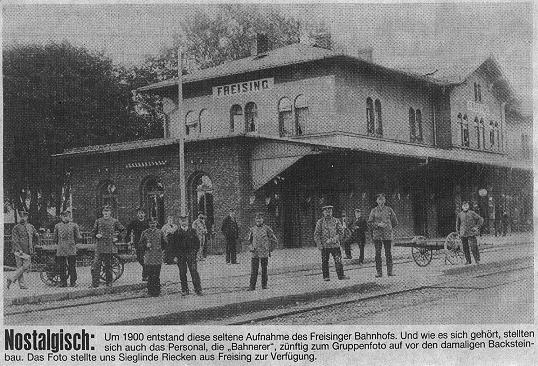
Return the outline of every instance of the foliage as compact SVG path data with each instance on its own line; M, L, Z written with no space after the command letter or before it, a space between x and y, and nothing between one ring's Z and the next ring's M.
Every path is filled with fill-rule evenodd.
M62 181L63 171L50 156L72 147L115 142L135 139L148 134L146 119L135 114L129 85L120 81L119 75L122 71L116 69L109 58L66 43L58 44L53 43L45 45L17 45L5 48L3 52L4 94L4 181L5 194L18 208L30 209L30 221L37 223L46 215L47 205L54 199L58 200L61 189L57 183ZM30 194L30 207L25 207Z

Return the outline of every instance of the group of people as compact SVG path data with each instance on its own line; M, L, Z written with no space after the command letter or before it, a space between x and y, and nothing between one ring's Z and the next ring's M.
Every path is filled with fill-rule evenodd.
M175 225L173 216L169 216L166 224L159 228L156 218L152 217L147 220L144 209L138 209L137 216L126 228L116 219L111 216L111 206L104 206L102 216L95 221L92 234L96 239L95 257L91 267L92 287L99 287L102 264L104 268L106 286L112 286L112 259L117 250L116 243L123 234L135 248L137 259L142 269L142 281L147 281L148 295L160 296L160 273L163 262L167 264L178 263L182 295L189 295L187 269L190 273L195 293L202 296L201 282L196 263L204 259L208 232L204 215L201 211L190 227L187 215L179 216L179 225ZM376 195L377 206L372 209L367 220L360 209L355 209L355 219L349 224L343 214L342 219L333 218L333 205L322 206L323 217L317 221L314 232L314 241L321 254L323 281L330 281L329 258L333 257L338 280L346 280L342 259L341 246L348 259L352 258L351 245L356 242L360 251L358 264L363 264L366 232L370 232L375 249L375 259L376 277L382 277L382 250L384 249L387 276L394 276L391 246L398 221L392 208L386 205L385 194ZM56 261L61 287L66 287L68 278L71 286L76 286L77 277L76 266L76 242L82 239L80 227L71 220L71 213L65 210L61 215L61 222L55 225L53 237L57 246ZM277 245L277 239L273 231L264 221L264 213L256 213L254 226L250 228L248 240L251 257L251 270L249 290L255 290L260 266L262 289L267 288L268 276L268 260ZM25 289L24 272L30 268L34 245L39 239L36 229L28 222L27 212L20 212L20 221L12 230L12 251L15 256L17 270L7 278L7 288L18 281L20 288ZM457 215L456 230L461 238L467 265L471 263L471 251L477 265L481 261L476 238L485 220L469 208L469 202L463 202L461 212ZM237 243L240 235L234 209L229 211L220 228L226 240L226 263L237 264Z

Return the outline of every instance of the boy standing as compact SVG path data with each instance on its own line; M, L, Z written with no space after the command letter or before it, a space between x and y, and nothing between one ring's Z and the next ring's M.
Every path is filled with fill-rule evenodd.
M255 290L258 274L259 266L261 262L262 289L266 289L268 276L267 275L268 257L270 257L272 250L276 247L277 239L271 228L264 224L264 217L262 213L256 213L255 220L256 225L250 229L249 238L248 238L250 245L250 250L252 254L251 265L251 273L249 290L251 291Z
M57 246L56 259L57 269L60 276L60 287L67 287L67 277L69 277L71 287L75 287L77 279L76 264L76 256L77 252L76 245L76 240L82 240L82 236L78 225L70 220L70 211L66 210L61 213L61 221L55 225L53 234L54 242Z
M160 273L162 262L164 242L164 235L162 231L157 228L157 222L156 218L151 218L149 222L149 228L142 232L138 246L146 248L144 256L144 265L147 276L147 287L149 296L156 297L160 295L161 284L160 283Z

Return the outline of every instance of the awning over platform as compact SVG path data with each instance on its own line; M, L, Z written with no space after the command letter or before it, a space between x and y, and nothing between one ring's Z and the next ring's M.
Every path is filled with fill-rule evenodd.
M319 153L319 150L317 150L310 145L305 145L300 142L276 141L263 141L255 147L252 154L251 169L253 186L253 190L257 190L279 174L305 156Z

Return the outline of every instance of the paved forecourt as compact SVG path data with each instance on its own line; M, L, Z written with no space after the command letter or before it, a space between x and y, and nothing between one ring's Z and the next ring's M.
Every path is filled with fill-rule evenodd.
M163 296L156 298L142 297L145 290L137 280L140 275L138 263L130 263L126 269L124 282L131 278L133 286L138 286L138 296L114 302L105 301L79 306L63 307L57 306L45 311L33 311L10 315L11 310L15 310L18 306L11 306L6 309L5 324L185 324L239 313L292 305L301 302L352 292L362 294L366 297L432 285L448 279L444 274L470 271L470 267L445 265L441 256L426 267L419 267L409 260L410 248L395 248L396 257L400 257L395 266L397 277L374 278L375 270L372 263L373 249L370 246L367 264L360 266L354 261L348 261L345 267L350 280L340 282L332 271L330 283L322 281L319 260L319 252L314 248L308 248L276 251L270 261L269 289L248 292L249 259L248 252L241 255L241 263L235 266L224 264L222 256L214 256L202 263L201 272L205 295L201 297L192 295L185 297L179 295L177 266L163 266L163 279L166 284L163 289ZM482 237L484 254L481 267L487 268L488 263L501 263L520 258L533 258L532 234L521 234L504 238ZM128 286L120 282L114 287Z

